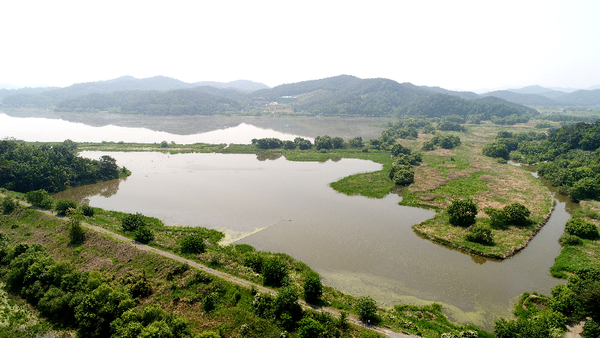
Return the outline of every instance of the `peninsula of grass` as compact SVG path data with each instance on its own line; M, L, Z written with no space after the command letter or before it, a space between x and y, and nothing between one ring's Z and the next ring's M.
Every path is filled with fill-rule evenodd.
M463 141L461 146L454 149L439 149L423 153L423 164L415 168L415 182L403 190L402 205L433 209L438 213L432 218L412 227L416 233L435 242L469 253L496 259L504 259L523 249L549 218L553 205L553 199L542 182L523 169L512 165L499 163L494 159L481 155L481 149L490 133L497 133L499 126L491 127L485 125L470 125L468 133L456 133ZM475 226L480 224L491 226L493 242L484 244L470 242L464 238L472 227L458 227L450 224L446 209L454 199L465 199L470 197L477 206L478 211ZM483 212L484 207L502 208L512 203L522 203L532 212L526 225L517 225L511 224L500 226L492 226L488 215ZM420 149L423 143L433 136L425 134L414 140L399 140L402 144L415 150Z

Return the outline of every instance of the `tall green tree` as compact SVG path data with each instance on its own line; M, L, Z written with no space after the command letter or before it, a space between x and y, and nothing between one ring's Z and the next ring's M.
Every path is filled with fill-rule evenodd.
M454 199L451 204L446 211L449 217L450 223L457 226L467 227L475 223L475 218L478 212L477 207L470 197L466 199Z

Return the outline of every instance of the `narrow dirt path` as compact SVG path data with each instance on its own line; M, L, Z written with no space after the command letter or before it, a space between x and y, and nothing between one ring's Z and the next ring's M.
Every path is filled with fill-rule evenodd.
M567 325L567 331L565 337L566 338L581 338L582 336L583 328L586 322L587 321L582 321L578 323L571 323Z
M200 263L187 259L169 252L157 249L143 244L121 235L97 226L82 222L82 226L94 231L98 232L117 240L130 244L138 249L153 253L191 266L235 284L248 288L254 287L260 292L276 295L277 291L252 282L209 267ZM371 330L391 338L418 338L418 336L396 332L379 326L365 324L354 315L349 314L348 320L351 324ZM329 307L322 307L308 304L303 300L299 300L300 305L304 308L325 312L339 318L340 314L340 310ZM47 215L55 217L65 221L69 219L66 217L59 217L50 211L31 206L28 202L18 201L21 205L32 208Z

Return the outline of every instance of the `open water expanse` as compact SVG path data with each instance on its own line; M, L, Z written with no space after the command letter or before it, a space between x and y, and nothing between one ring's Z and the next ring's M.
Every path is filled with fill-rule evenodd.
M422 304L434 301L440 303L452 319L465 323L470 322L491 329L497 316L511 316L513 303L522 292L548 293L553 286L564 281L551 278L549 269L560 250L557 240L563 232L564 224L569 217L564 202L558 202L552 217L526 249L512 258L501 262L487 260L451 250L420 238L412 231L411 226L434 215L432 211L397 205L401 198L393 193L382 199L371 199L359 196L347 196L330 189L329 183L354 173L381 170L381 165L369 161L344 159L336 162L293 162L280 158L272 160L260 159L255 155L127 153L82 152L82 156L94 158L107 154L115 158L119 166L125 166L134 173L128 178L69 190L55 196L72 198L102 208L141 213L159 218L168 224L203 226L220 230L227 234L227 242L250 244L261 250L284 252L306 263L321 274L326 284L355 295L370 295L382 305L391 305L403 302ZM70 128L81 128L79 124L65 122L61 127L68 136ZM38 135L39 140L45 140L43 135Z

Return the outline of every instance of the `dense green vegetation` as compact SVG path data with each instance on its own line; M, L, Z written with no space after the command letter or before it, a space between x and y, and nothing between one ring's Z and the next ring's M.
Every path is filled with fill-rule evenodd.
M519 302L515 307L515 314L518 318L510 320L501 319L496 322L494 332L498 338L527 337L539 338L556 337L564 337L566 326L568 320L579 321L591 317L584 327L584 337L597 337L597 323L600 319L600 269L596 266L592 268L583 268L576 271L568 280L567 285L559 284L551 290L552 297L539 296L535 294L531 295L527 293L523 294Z
M397 111L401 115L431 117L443 117L447 115L471 116L480 115L482 120L489 120L494 117L499 118L505 118L509 116L536 115L540 114L536 110L522 106L512 104L500 99L491 97L474 100L467 100L456 96L445 94L438 94L430 96L421 97Z
M484 155L494 157L509 158L531 164L537 164L539 175L551 181L554 186L558 186L563 194L567 194L575 201L600 198L600 120L593 123L578 123L552 131L546 139L545 135L532 132L525 134L499 133L496 141L485 146L483 150Z
M125 168L119 168L114 159L106 155L97 160L88 159L77 156L75 143L68 140L61 144L47 145L49 144L36 145L7 140L0 140L0 187L21 192L43 189L50 192L57 192L75 186L113 179L130 174Z

